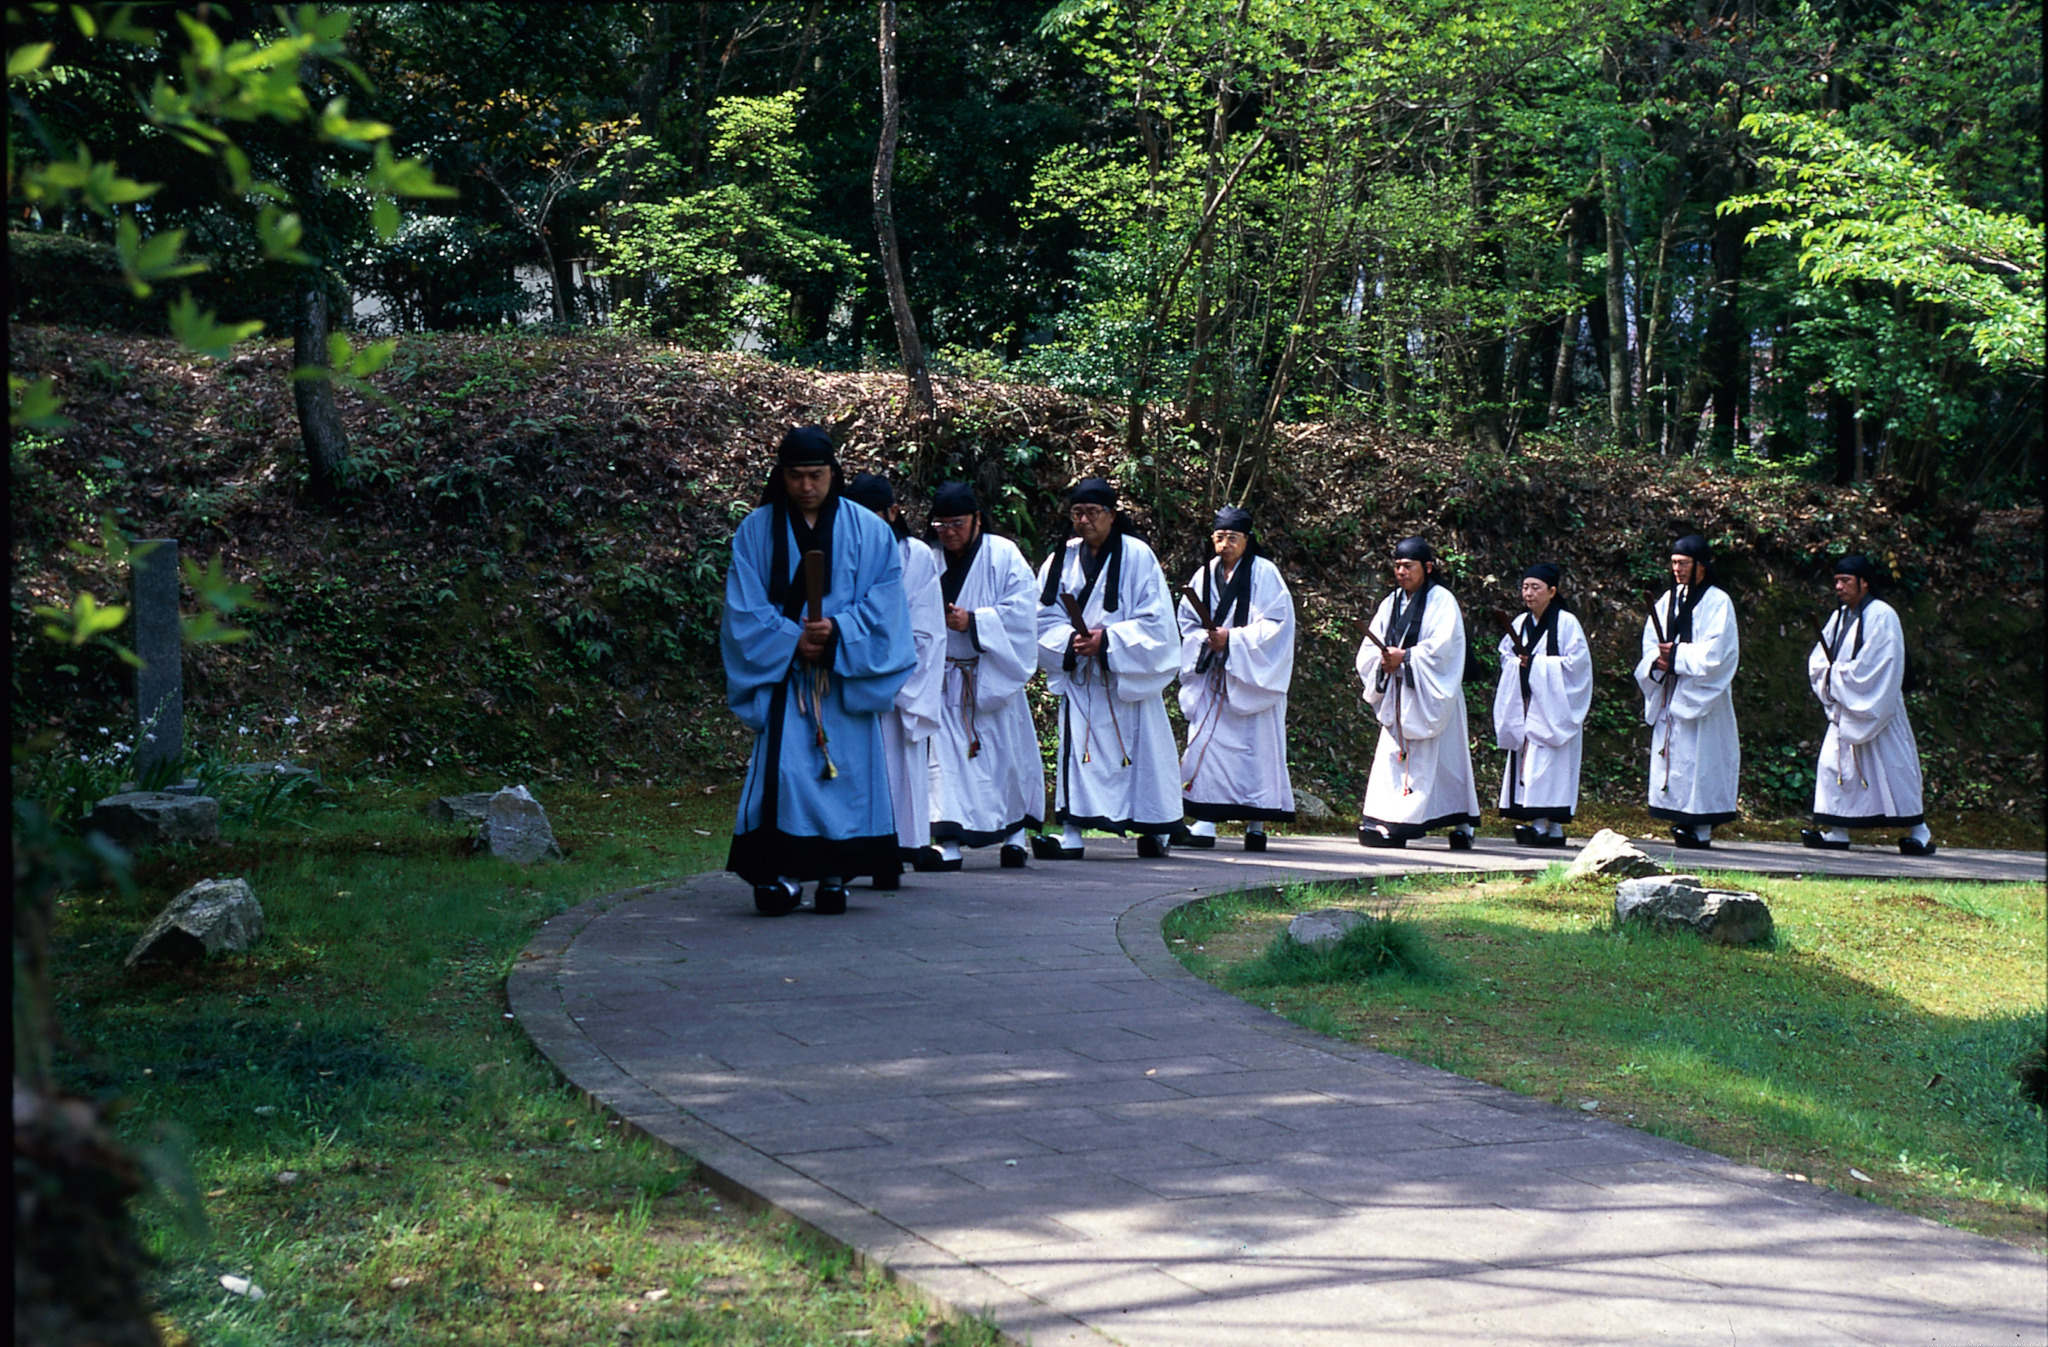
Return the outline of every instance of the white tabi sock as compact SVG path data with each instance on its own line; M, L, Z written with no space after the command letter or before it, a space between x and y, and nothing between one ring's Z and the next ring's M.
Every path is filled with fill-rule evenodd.
M938 848L942 859L949 862L961 859L962 852L960 846L955 842L948 840L940 844Z
M1848 829L1840 827L1831 827L1823 833L1824 839L1831 842L1841 842L1845 843L1850 841Z
M1910 839L1923 845L1931 842L1931 831L1923 821L1914 827L1908 835Z
M1547 836L1556 837L1561 837L1565 834L1563 826L1557 819L1545 819L1540 821L1542 830Z
M1211 821L1196 821L1189 830L1192 835L1200 837L1213 837L1217 836L1216 824Z
M819 888L831 888L844 887L843 880L841 876L826 876L819 881Z
M1063 848L1071 850L1083 848L1083 834L1081 829L1076 825L1069 823L1064 826L1061 844Z
M1246 835L1264 835L1265 831L1262 821L1253 820L1248 822L1246 826ZM1211 831L1212 835L1214 830L1212 825Z
M801 882L786 876L778 876L777 881L788 893L801 894Z
M1460 824L1453 831L1458 834L1463 836L1470 837L1474 835L1474 828L1468 824Z
M1016 847L1022 849L1027 845L1027 834L1026 829L1020 827L1009 836L1003 845Z
M1695 826L1694 831L1697 840L1705 842L1711 840L1712 832L1712 824L1700 824Z

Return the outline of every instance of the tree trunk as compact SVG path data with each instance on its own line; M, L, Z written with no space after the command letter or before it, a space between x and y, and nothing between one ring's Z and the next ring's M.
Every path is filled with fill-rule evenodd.
M1617 445L1624 448L1634 447L1635 433L1630 380L1631 362L1625 290L1625 226L1614 167L1609 153L1603 149L1600 161L1602 180L1606 241L1606 304L1609 333L1607 368L1610 426Z
M1564 316L1562 321L1545 424L1554 424L1572 402L1575 353L1580 323L1580 310L1576 308ZM1583 219L1582 203L1575 201L1566 214L1564 224L1567 236L1565 269L1568 284L1574 288L1578 285L1582 265Z
M296 307L294 331L294 396L309 473L311 495L316 504L327 505L336 502L350 487L347 470L348 442L336 403L328 351L329 327L325 281L317 271L302 273Z
M879 52L883 119L872 185L874 219L892 315L905 373L927 415L936 415L936 404L914 316L908 300L891 206L893 167L900 124L897 72L896 0L879 0Z

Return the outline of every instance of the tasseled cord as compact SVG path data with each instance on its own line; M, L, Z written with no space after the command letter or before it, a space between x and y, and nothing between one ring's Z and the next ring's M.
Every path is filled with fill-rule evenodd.
M799 711L810 720L814 727L815 743L824 761L818 779L830 782L838 776L838 770L830 758L828 737L822 721L822 705L829 686L829 669L822 665L812 667L799 679L797 685Z

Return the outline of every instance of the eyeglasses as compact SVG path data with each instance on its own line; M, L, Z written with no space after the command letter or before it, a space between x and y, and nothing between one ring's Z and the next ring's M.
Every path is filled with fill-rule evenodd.
M1089 522L1108 512L1103 507L1091 505L1070 507L1069 513L1071 518L1077 522Z
M1235 530L1219 529L1212 532L1212 540L1216 542L1243 542L1247 536L1243 533Z
M973 520L973 516L958 517L932 520L932 525L936 530L949 532L954 531L963 531L969 528Z

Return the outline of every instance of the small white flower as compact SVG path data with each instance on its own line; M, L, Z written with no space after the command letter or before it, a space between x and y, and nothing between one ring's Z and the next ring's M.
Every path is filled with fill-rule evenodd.
M287 727L299 725L299 718L295 714L286 716L282 722Z
M108 727L103 726L98 728L98 733L103 736L108 736L112 733Z

